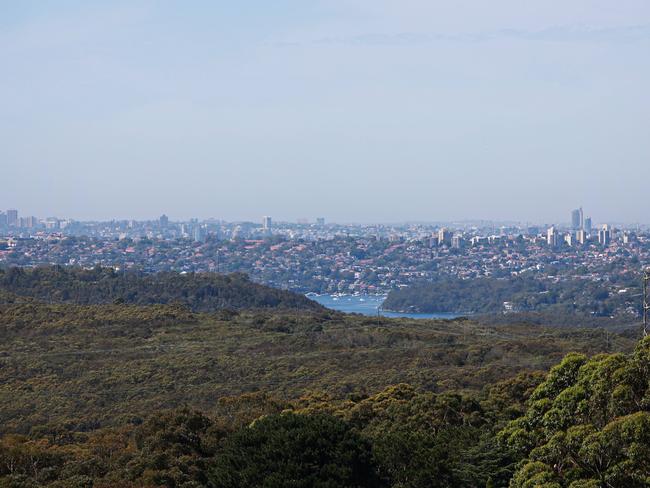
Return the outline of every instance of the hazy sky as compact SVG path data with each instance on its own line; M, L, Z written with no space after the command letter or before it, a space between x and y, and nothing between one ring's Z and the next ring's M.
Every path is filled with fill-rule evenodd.
M549 222L568 221L570 209L581 204L597 223L609 220L650 223L650 8L649 0L382 0L130 1L0 0L0 208L17 207L24 214L80 218L150 218L166 212L173 220L192 216L259 220L263 214L282 220L323 216L332 221L388 221L478 218Z

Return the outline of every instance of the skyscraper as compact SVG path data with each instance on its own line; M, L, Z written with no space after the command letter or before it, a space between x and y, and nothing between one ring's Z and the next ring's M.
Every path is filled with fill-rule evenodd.
M636 236L635 234L628 231L629 232L624 232L623 237L623 243L626 244L630 244L636 241Z
M598 237L599 243L603 246L607 246L610 244L611 240L612 233L610 227L606 223L598 233Z
M438 235L438 243L440 246L444 245L451 246L453 233L444 227L439 230Z
M11 227L16 227L18 224L18 211L15 209L11 209L7 210L7 225Z
M574 230L581 230L584 226L584 216L582 207L572 211L571 216L571 221L572 223L571 228Z
M263 219L263 229L268 232L269 231L271 230L272 224L272 218L269 216L264 216Z
M584 229L587 233L591 233L592 229L592 221L591 217L587 217L584 222Z
M163 229L167 228L169 221L168 216L164 214L160 216L159 221L159 225L161 229Z
M19 227L22 228L27 229L31 229L37 227L38 223L38 219L37 218L33 216L28 216L30 217L20 217L18 223L19 221Z
M206 237L206 235L205 231L203 227L199 225L196 225L193 230L192 234L194 242L204 242Z
M553 247L558 247L560 243L559 238L560 240L559 234L557 230L554 226L551 226L547 231L547 242L548 246Z

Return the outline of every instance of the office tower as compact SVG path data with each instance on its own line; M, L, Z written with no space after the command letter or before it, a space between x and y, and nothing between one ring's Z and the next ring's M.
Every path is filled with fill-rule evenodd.
M564 235L564 242L569 246L574 246L576 242L576 238L574 233L568 233Z
M272 218L269 216L264 216L263 219L263 229L266 231L270 231L272 226Z
M0 227L6 227L7 225L7 216L4 212L0 212Z
M551 247L558 247L559 243L559 234L557 230L554 226L551 226L547 231L547 244Z
M194 242L204 242L205 240L206 235L205 231L201 226L197 225L196 225L193 230L193 238Z
M325 219L322 217L320 217L316 219L316 221L317 225L321 227L325 225Z
M592 232L592 221L591 217L587 217L584 221L584 229L588 234Z
M458 235L453 235L452 240L451 247L455 249L461 249L463 246L463 240L462 236Z
M580 229L584 229L584 213L582 208L581 206L579 210L580 212Z
M603 246L607 246L610 244L611 240L611 230L610 228L606 223L598 233L598 239L599 243Z
M586 233L587 232L583 229L576 232L576 240L578 244L584 245L587 239Z
M30 229L36 228L38 224L38 219L37 221L36 217L31 216L29 217L20 217L18 221L19 221L19 225L17 225L21 228Z
M452 242L452 232L443 227L439 230L438 235L438 243L440 246L444 245L451 246Z
M11 227L16 227L18 224L18 211L15 209L11 209L7 210L7 225Z
M572 211L571 217L571 221L572 223L571 228L574 230L579 230L583 228L584 226L584 216L582 207L580 208Z
M168 217L164 214L160 216L159 221L159 225L161 229L166 229L168 225L169 221Z

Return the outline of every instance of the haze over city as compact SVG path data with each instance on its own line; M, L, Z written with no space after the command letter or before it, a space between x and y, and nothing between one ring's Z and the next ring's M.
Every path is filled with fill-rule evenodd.
M190 217L257 221L266 213L281 221L326 216L328 221L359 222L438 221L461 219L494 219L553 223L566 221L567 210L583 204L599 222L648 222L646 208L638 203L650 180L650 141L647 136L650 108L650 4L644 1L492 2L330 0L326 1L174 2L6 2L0 9L0 101L4 115L0 121L0 156L3 185L0 208L19 207L23 215L58 216L77 219L156 218L164 211L177 220Z

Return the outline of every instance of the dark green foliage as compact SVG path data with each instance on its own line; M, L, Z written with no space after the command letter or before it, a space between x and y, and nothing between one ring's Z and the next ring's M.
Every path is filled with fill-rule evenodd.
M134 437L137 453L127 465L127 469L129 478L156 486L174 487L207 486L207 468L216 451L219 436L213 426L213 421L199 412L185 408L152 417L136 429Z
M251 282L245 275L238 273L227 275L208 273L181 274L169 272L154 274L144 274L133 271L117 272L111 268L95 268L91 270L54 266L37 268L30 270L19 268L0 269L0 290L17 296L34 298L51 303L100 304L131 304L140 305L181 303L194 311L208 312L225 309L264 309L268 308L322 310L321 306L301 295L268 287Z
M625 275L614 287L627 292L623 293L609 293L612 283L578 279L570 279L557 281L543 280L534 274L503 278L487 277L469 279L441 276L431 282L424 282L391 291L382 306L387 310L433 313L442 312L495 314L506 311L503 302L509 302L512 311L526 314L527 320L536 320L540 311L542 323L549 325L577 325L581 323L592 323L599 325L604 322L597 319L611 316L615 312L632 308L635 313L619 313L618 322L636 320L640 311L639 304L635 297L639 290L640 277L634 273Z
M317 397L305 397L299 401L299 411L305 413L327 411L347 420L372 442L373 451L381 478L387 485L404 488L453 487L483 487L489 479L496 480L499 486L506 486L514 470L514 460L511 450L494 442L494 434L504 419L490 391L479 395L441 394L419 391L411 386L403 384L389 387L377 394L362 399L337 402ZM495 385L497 391L508 391L511 387Z
M271 488L355 488L380 486L373 466L370 444L353 431L347 423L332 416L321 414L307 416L288 413L263 418L236 433L227 439L210 472L210 477L214 486L218 488L246 488L250 487Z
M260 391L291 400L311 390L324 390L338 399L364 391L378 391L391 384L406 383L431 391L474 390L521 372L548 368L571 349L590 354L603 351L607 344L616 350L629 350L634 341L613 335L607 343L600 331L551 329L536 327L482 327L470 321L428 321L351 316L336 313L244 312L237 314L195 314L183 307L166 305L139 306L127 305L53 305L34 302L0 305L0 432L28 433L32 426L65 421L86 430L138 421L154 411L187 405L211 413L219 398Z
M34 427L29 436L8 434L0 439L0 486L44 486L53 487L88 486L93 488L149 486L154 487L310 487L481 488L485 487L538 488L641 488L650 484L650 417L649 413L650 338L641 343L633 355L599 355L589 359L579 354L570 354L542 380L537 374L523 374L471 394L426 392L404 384L389 387L373 395L356 394L339 400L322 393L308 394L292 402L280 402L262 393L219 399L210 416L188 408L153 413L144 421L113 428L85 431L79 422Z
M580 487L644 487L650 485L650 337L638 344L634 355L601 355L588 359L584 355L570 354L557 366L553 368L546 379L531 395L525 415L511 422L499 435L504 443L517 451L523 460L520 468L515 475L511 487L516 488L534 486Z
M650 484L650 338L640 343L632 354L632 339L596 330L511 326L486 327L469 320L434 321L348 316L332 312L251 311L198 313L183 305L158 304L143 306L121 303L87 305L42 303L34 298L4 292L0 316L0 487L97 488L297 487L498 488L639 488ZM547 374L538 372L559 361ZM13 282L25 279L12 273Z

